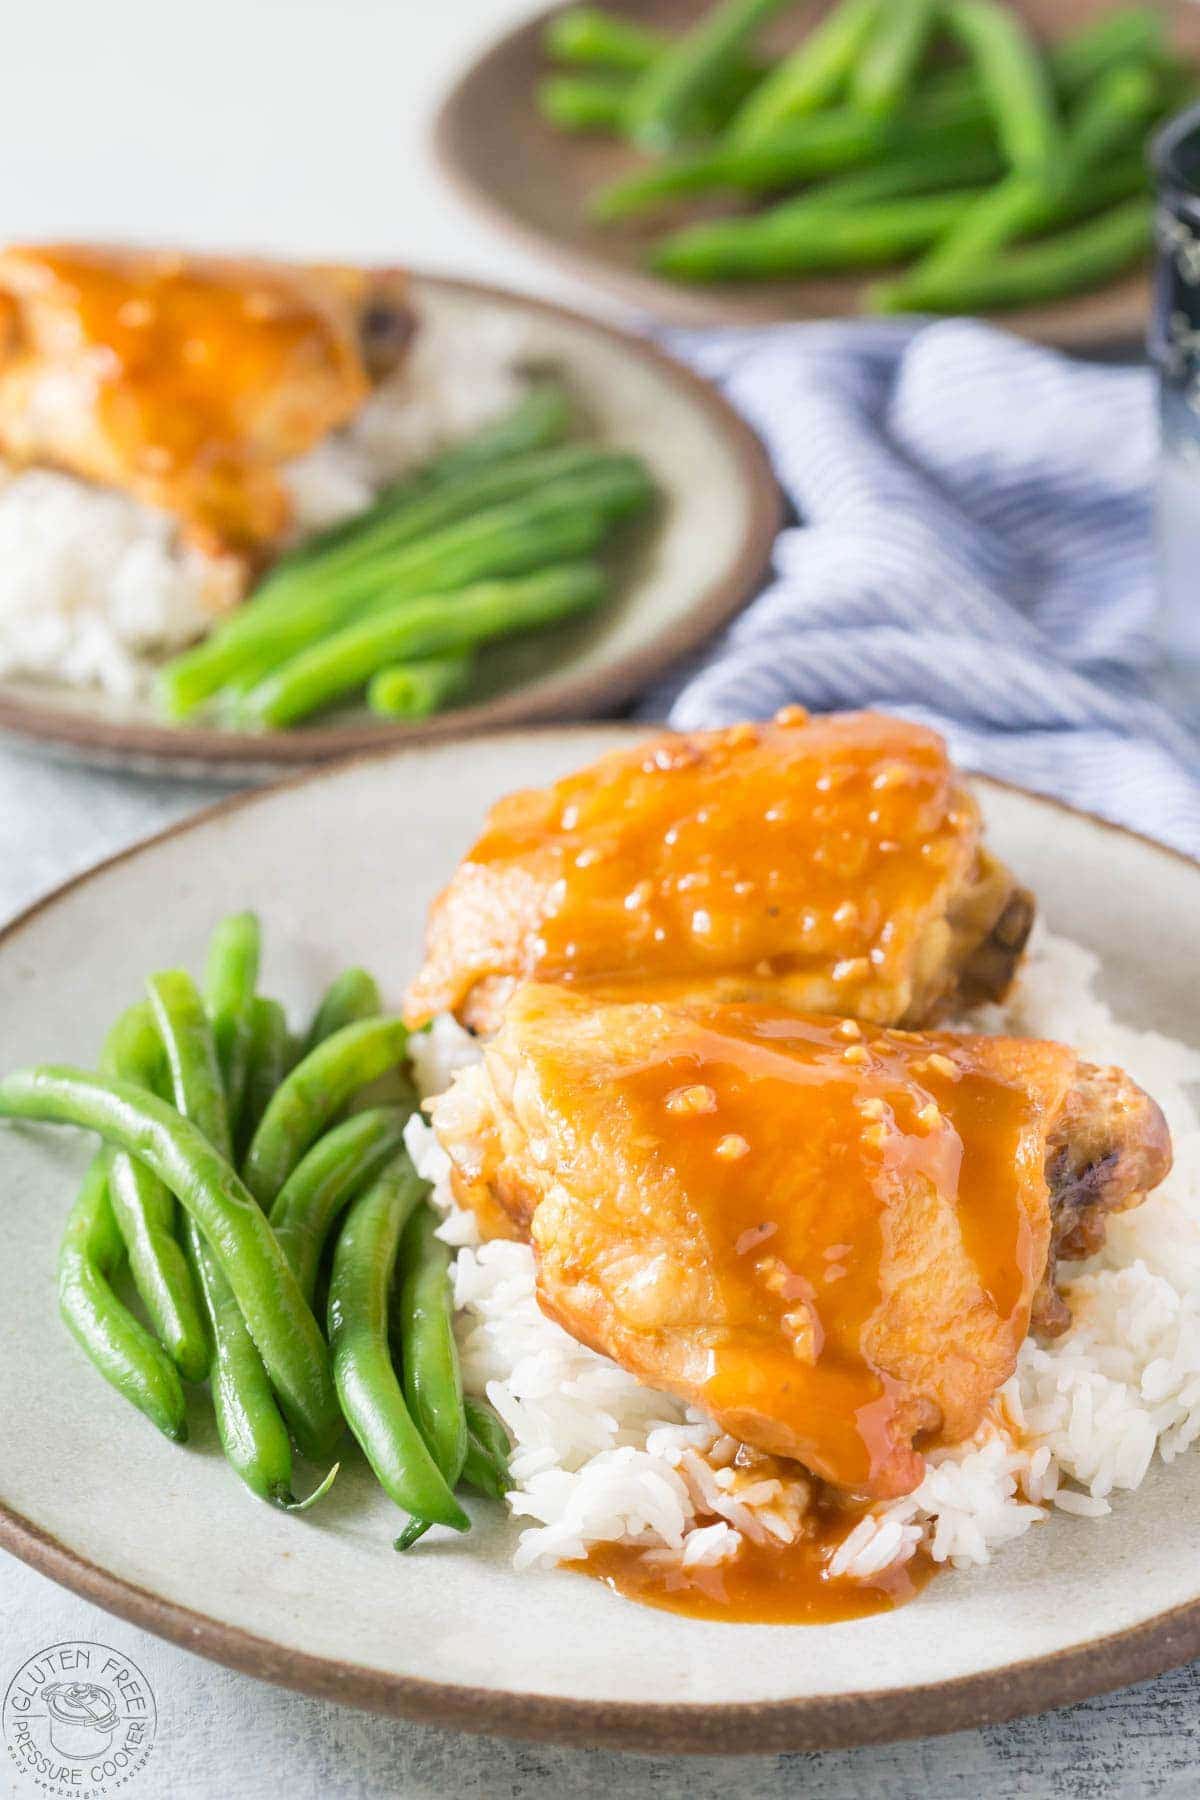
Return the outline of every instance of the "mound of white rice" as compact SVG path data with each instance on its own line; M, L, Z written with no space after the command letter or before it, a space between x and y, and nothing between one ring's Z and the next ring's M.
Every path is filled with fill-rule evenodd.
M1038 933L1017 996L1004 1008L988 1007L963 1025L1066 1040L1090 1060L1125 1067L1162 1105L1174 1135L1174 1173L1144 1206L1111 1222L1106 1249L1063 1285L1074 1314L1069 1331L1049 1344L1027 1341L1014 1374L973 1442L930 1455L922 1485L909 1497L877 1507L856 1525L834 1555L831 1572L864 1578L911 1556L923 1541L935 1561L979 1565L1054 1509L1087 1516L1107 1514L1112 1491L1138 1487L1156 1454L1168 1462L1200 1435L1200 1117L1187 1087L1200 1081L1200 1054L1177 1042L1121 1024L1094 994L1098 960L1076 944ZM546 1319L536 1302L532 1251L512 1242L480 1243L474 1219L455 1205L448 1186L449 1162L426 1123L414 1118L408 1132L409 1148L446 1216L440 1234L457 1247L455 1289L465 1385L496 1408L513 1439L511 1511L533 1522L519 1534L516 1566L543 1566L583 1557L593 1544L636 1543L649 1555L696 1566L735 1555L743 1539L790 1539L810 1499L806 1478L743 1450L702 1413L645 1387ZM442 1092L455 1070L478 1057L474 1041L447 1017L413 1045L423 1094Z
M41 469L14 471L0 460L0 675L20 675L100 688L125 700L145 688L154 659L201 636L217 612L236 597L236 567L180 547L171 515L70 475ZM365 509L382 487L443 446L469 434L513 404L519 391L520 326L497 316L481 329L434 318L424 323L402 368L376 391L347 429L330 437L284 471L293 505L295 539Z

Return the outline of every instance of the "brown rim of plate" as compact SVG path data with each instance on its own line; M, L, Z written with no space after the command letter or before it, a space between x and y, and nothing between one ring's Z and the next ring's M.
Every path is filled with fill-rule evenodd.
M545 25L573 1L558 0L486 45L456 79L438 108L432 127L432 148L439 171L476 215L565 274L600 285L616 297L673 325L712 328L856 318L863 281L854 275L798 276L785 281L715 285L678 283L604 252L603 228L589 226L576 242L559 235L547 224L513 210L475 169L471 148L497 74L507 77L513 65L529 66L531 108L535 77L551 68L540 51ZM1151 297L1150 275L1143 269L1118 275L1099 287L1039 306L989 315L995 324L1033 340L1070 350L1096 351L1142 344ZM563 156L570 159L579 142L566 133L559 136ZM1200 47L1200 33L1188 33L1188 48ZM639 9L626 0L616 10L634 14Z
M982 1673L885 1693L862 1692L755 1703L697 1704L585 1701L428 1681L307 1654L173 1603L94 1564L0 1501L0 1547L49 1578L127 1622L226 1666L290 1689L390 1716L418 1719L475 1733L660 1753L743 1754L839 1748L951 1733L1050 1710L1156 1676L1200 1656L1200 1601L1189 1602L1087 1644ZM0 949L68 894L148 850L287 789L338 777L347 768L426 748L395 745L287 777L269 788L231 795L110 856L42 896L0 929ZM979 785L1012 792L1141 843L1163 856L1200 871L1200 859L1056 799L992 777L974 776ZM656 727L605 722L493 733L490 741L531 736L607 733L626 742Z
M141 757L151 763L167 762L228 772L232 779L246 771L268 774L397 747L530 723L579 718L619 707L671 666L696 650L740 609L765 575L784 514L783 499L764 447L752 429L715 387L650 341L570 308L489 284L411 271L414 281L448 292L502 301L567 322L613 344L652 369L689 397L732 450L747 497L747 517L741 545L727 569L698 593L687 616L664 630L647 646L582 675L551 675L537 684L536 694L521 686L483 702L414 724L358 723L303 730L256 733L223 731L208 727L103 719L0 692L0 732L98 753L107 760Z

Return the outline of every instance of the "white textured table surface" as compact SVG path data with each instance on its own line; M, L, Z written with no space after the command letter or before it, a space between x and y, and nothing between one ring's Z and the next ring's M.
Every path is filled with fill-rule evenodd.
M438 181L424 145L431 101L473 47L527 9L517 0L208 0L202 8L143 0L40 0L5 13L3 105L0 109L0 236L121 236L400 260L488 278L594 308L604 303L477 227ZM1200 1754L1200 1682L1194 1669L1060 1714L951 1738L848 1753L722 1761L655 1760L515 1745L369 1717L273 1689L194 1658L105 1615L0 1555L0 1690L26 1657L65 1639L99 1639L135 1658L156 1692L161 1723L152 1765L122 1792L157 1800L366 1800L389 1796L492 1800L498 1796L653 1796L657 1800L750 1800L783 1793L816 1793L834 1800L1016 1800L1016 1796L1194 1795ZM86 865L213 798L213 790L71 770L0 748L0 920ZM0 1761L0 1793L17 1797L41 1791Z

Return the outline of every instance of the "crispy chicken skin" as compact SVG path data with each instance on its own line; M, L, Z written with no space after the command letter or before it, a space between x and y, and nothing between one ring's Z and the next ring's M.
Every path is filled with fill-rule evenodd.
M761 1004L613 1002L561 986L531 985L517 991L482 1064L464 1072L431 1107L436 1132L452 1159L456 1189L489 1233L530 1238L537 1257L539 1302L566 1330L647 1382L706 1408L735 1436L765 1452L794 1458L834 1485L878 1498L904 1494L921 1480L921 1449L970 1437L1013 1366L1036 1304L1054 1313L1053 1255L1096 1247L1105 1211L1135 1204L1169 1169L1169 1139L1159 1108L1119 1070L1093 1068L1058 1043L873 1028Z
M47 244L0 250L0 453L14 465L46 464L115 488L177 515L184 539L204 553L258 559L285 534L290 507L278 467L350 420L377 381L397 365L413 325L405 279L399 272L235 260L118 248Z
M878 1023L924 1024L953 999L999 998L1011 979L1032 922L1032 901L984 848L979 808L934 732L871 712L810 717L794 707L770 723L685 735L667 734L617 753L547 788L516 793L493 807L480 837L431 909L423 968L409 991L406 1012L412 1025L448 1009L478 1031L494 1031L514 986L521 980L602 982L612 994L630 993L648 979L661 997L771 1000L812 1011L847 1013Z

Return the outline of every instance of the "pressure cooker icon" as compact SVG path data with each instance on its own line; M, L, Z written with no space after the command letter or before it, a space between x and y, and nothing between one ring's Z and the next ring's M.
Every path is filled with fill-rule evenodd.
M84 1760L101 1756L109 1749L119 1723L114 1697L108 1688L95 1683L70 1682L49 1685L41 1691L48 1708L50 1741L53 1749L68 1759Z

